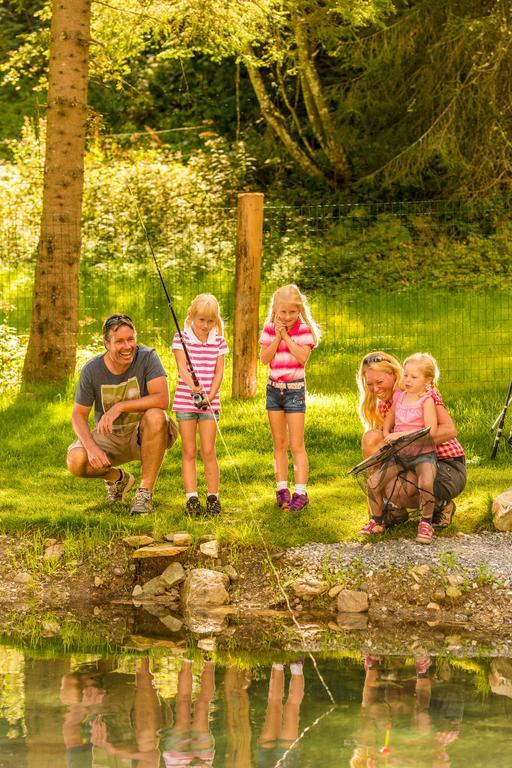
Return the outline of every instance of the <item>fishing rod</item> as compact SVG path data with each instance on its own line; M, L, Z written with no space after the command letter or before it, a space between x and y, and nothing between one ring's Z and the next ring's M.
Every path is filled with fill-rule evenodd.
M495 437L491 453L491 459L495 458L497 453L498 447L502 434L508 407L512 397L512 382L511 380L509 387L504 407L490 429L490 432L497 431ZM512 443L512 430L507 442Z
M138 219L145 236L146 241L153 259L159 278L167 300L167 305L170 311L176 327L179 338L183 348L189 370L194 386L198 387L202 386L195 371L188 349L181 331L178 319L169 293L159 266L153 246L139 208L136 197L128 184L128 188L133 200ZM207 410L210 405L207 397L201 392L194 392L190 394L196 407L201 410Z

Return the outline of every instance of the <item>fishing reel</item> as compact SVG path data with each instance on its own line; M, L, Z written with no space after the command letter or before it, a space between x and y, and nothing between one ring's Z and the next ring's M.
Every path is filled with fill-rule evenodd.
M193 392L191 395L193 401L196 408L203 411L209 409L209 403L206 397L203 393L199 392Z

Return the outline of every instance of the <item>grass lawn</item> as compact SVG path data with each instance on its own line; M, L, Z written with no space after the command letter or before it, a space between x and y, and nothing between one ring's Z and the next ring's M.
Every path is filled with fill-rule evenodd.
M144 518L129 518L127 505L109 511L104 504L105 491L101 482L80 480L68 474L65 465L66 448L73 438L70 421L74 386L49 389L43 387L30 393L5 394L0 402L2 431L0 454L0 533L31 532L38 539L50 534L72 534L86 545L128 533L144 532L157 536L184 529L196 536L213 532L225 541L244 546L265 543L282 547L317 541L328 542L356 539L356 532L366 518L366 500L355 480L347 476L347 470L360 460L359 444L361 429L356 413L356 392L349 391L337 395L310 393L306 426L306 442L310 460L309 507L295 518L281 512L275 505L271 437L264 408L263 392L252 401L237 401L224 396L218 452L222 472L221 483L222 516L214 520L189 520L184 514L184 496L180 473L180 448L179 441L166 457L156 489L154 514ZM472 391L442 390L457 425L468 459L468 486L458 500L455 522L444 536L492 528L491 499L511 484L512 449L503 438L496 461L489 459L493 438L488 430L503 405L508 382L500 382L500 389ZM415 526L412 522L385 535L412 537ZM204 498L204 483L199 465L200 491ZM138 475L137 463L131 469Z

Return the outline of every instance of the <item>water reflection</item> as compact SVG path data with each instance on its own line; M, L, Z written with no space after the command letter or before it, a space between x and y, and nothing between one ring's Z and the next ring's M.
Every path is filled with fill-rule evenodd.
M309 658L249 664L240 659L229 660L174 655L98 657L76 656L41 660L11 649L0 648L0 768L177 768L184 765L205 768L308 768L329 765L351 768L411 767L426 768L509 766L512 731L512 661L508 659L471 660L430 658L422 655L410 658L349 655L345 658L317 659L321 680ZM337 703L332 708L324 683Z
M431 674L432 661L427 657L416 657L413 667L405 661L395 658L386 661L376 656L366 656L364 660L365 676L356 748L350 763L351 768L373 768L379 764L380 757L394 765L412 765L439 768L452 765L447 747L460 736L464 704L461 687L453 682L452 668L446 662L441 662L435 675Z

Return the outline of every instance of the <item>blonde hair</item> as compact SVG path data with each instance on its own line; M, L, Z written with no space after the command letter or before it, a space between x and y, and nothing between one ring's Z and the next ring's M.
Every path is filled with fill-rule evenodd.
M365 355L360 364L359 369L356 375L356 380L360 395L358 413L365 430L382 428L383 423L383 419L377 407L377 398L373 391L367 386L365 374L368 369L374 370L393 375L395 379L393 390L394 391L400 387L403 370L401 364L393 355L380 351L374 351Z
M300 319L309 326L317 345L321 338L321 333L320 329L312 317L311 310L306 297L295 284L288 284L276 290L273 295L270 304L266 319L266 323L274 323L277 307L283 303L291 303L298 307Z
M185 328L191 327L193 320L195 316L201 315L209 319L214 319L217 331L221 335L223 334L224 324L221 316L219 303L214 295L206 293L202 293L195 297L192 301L188 309L184 324Z
M430 378L433 387L436 387L440 374L438 365L434 357L428 353L417 353L407 357L404 361L403 366L405 369L406 364L410 363L418 367L426 378Z

